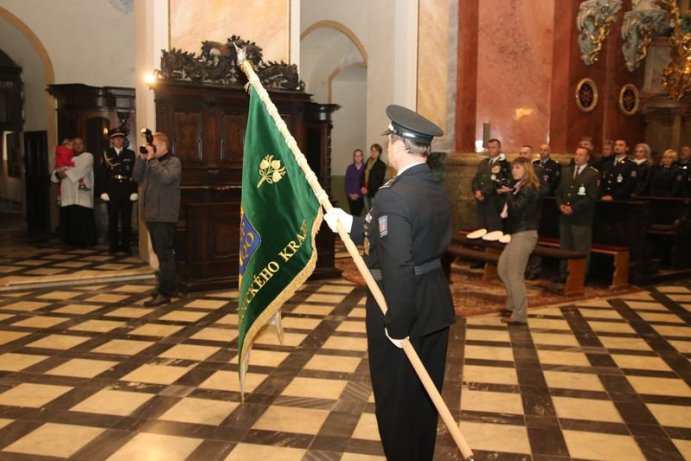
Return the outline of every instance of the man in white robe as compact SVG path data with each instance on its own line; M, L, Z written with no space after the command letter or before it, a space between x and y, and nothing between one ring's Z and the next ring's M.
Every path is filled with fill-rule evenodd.
M93 195L94 180L93 165L93 154L84 151L84 144L82 138L74 138L73 143L75 153L73 159L74 166L60 171L53 171L51 175L51 182L61 182L60 227L60 236L66 244L78 247L90 246L95 244L94 200Z

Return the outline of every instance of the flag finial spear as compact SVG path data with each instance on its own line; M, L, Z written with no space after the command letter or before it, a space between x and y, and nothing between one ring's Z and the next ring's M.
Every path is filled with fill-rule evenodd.
M246 59L246 53L244 48L240 47L236 44L234 42L233 46L234 45L236 52L237 56L237 60L238 66L241 66L242 64Z

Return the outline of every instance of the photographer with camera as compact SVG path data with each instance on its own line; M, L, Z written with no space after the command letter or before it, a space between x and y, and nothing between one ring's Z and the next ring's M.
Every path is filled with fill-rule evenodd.
M167 135L161 132L152 134L149 129L141 130L148 140L146 145L140 146L134 168L133 179L143 185L143 201L144 217L151 239L153 250L159 260L158 287L152 294L152 299L143 304L148 307L170 304L171 298L177 291L174 255L174 242L177 222L179 215L180 197L181 161L169 151L169 140Z
M108 217L108 228L109 254L113 255L120 251L131 256L131 242L132 234L131 225L133 202L138 200L137 184L131 179L135 161L135 153L126 147L126 132L124 128L118 127L109 130L109 135L111 146L103 152L103 159L100 170L100 199L107 203Z

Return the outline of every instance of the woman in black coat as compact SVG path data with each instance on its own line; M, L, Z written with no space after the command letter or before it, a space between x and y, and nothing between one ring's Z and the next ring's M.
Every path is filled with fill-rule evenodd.
M503 322L512 325L523 325L527 323L527 296L524 275L530 254L536 246L538 237L537 232L542 195L540 182L535 173L531 161L525 157L519 157L512 162L511 171L515 184L511 187L504 185L497 189L497 193L506 195L506 204L500 216L505 219L505 227L510 235L510 241L504 248L498 262L498 274L507 291L507 307L501 313Z

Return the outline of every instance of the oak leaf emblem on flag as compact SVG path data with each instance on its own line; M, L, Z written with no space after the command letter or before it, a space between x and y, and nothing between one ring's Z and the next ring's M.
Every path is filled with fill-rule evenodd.
M257 189L265 182L272 184L276 183L281 180L286 173L285 167L281 167L281 160L273 160L273 155L266 155L259 165L259 172L261 179L257 185Z

